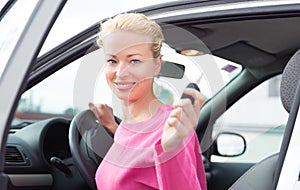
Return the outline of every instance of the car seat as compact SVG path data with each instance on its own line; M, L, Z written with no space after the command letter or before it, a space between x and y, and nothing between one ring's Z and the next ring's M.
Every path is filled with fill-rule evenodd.
M253 166L234 183L228 190L267 190L276 189L277 184L279 176L283 163L289 142L291 134L292 133L295 121L295 116L297 113L299 106L300 98L300 85L299 81L300 77L300 50L298 50L291 58L288 62L283 72L282 77L280 88L280 95L282 103L284 107L289 114L289 118L287 123L283 140L281 147L280 152L272 155L257 163Z

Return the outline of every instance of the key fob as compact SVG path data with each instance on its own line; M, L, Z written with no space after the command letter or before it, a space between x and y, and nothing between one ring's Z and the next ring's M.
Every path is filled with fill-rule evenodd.
M191 88L195 89L200 92L200 90L197 84L193 83L189 83L186 87L187 88ZM187 95L183 93L181 97L181 99L187 98L191 100L192 104L194 104L194 98L192 96L188 95Z

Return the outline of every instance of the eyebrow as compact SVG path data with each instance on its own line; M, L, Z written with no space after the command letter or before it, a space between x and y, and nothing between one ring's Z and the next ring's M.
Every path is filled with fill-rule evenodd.
M110 54L109 54L105 54L108 56L114 57L115 59L116 55Z
M130 54L125 57L129 58L130 58L130 57L138 55L139 56L144 56L142 54L138 53L133 53L135 54ZM111 56L115 58L116 57L118 57L116 55L112 54L108 54L106 55Z
M127 55L128 58L134 56L138 55L139 56L143 56L143 55L139 53L137 53L133 54Z

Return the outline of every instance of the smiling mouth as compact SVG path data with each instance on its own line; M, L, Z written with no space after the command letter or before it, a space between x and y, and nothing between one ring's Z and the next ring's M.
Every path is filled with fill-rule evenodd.
M128 90L132 88L136 83L137 82L124 83L120 83L116 82L114 83L115 85L118 90Z

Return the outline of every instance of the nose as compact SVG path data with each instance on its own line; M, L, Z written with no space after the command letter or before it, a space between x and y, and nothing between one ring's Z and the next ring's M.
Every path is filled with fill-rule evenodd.
M129 65L124 62L120 62L118 65L116 73L116 76L120 78L126 77L128 74L129 69Z

